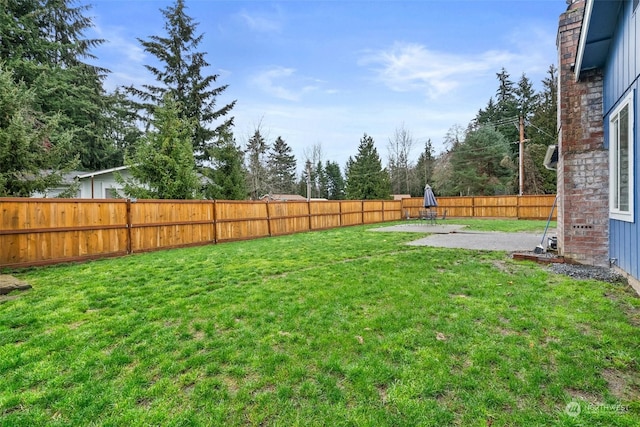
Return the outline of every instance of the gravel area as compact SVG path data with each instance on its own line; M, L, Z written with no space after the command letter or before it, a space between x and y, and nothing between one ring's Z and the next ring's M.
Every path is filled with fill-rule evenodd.
M627 284L627 279L626 278L612 269L604 267L588 266L576 264L560 263L549 264L549 270L558 274L563 274L578 279L591 279L613 283Z

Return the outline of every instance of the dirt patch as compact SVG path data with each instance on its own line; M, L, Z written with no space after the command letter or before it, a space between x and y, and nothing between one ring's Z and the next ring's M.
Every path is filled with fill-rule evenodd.
M582 400L594 405L598 405L603 403L598 395L581 390L571 388L567 389L567 393L575 400Z
M640 386L634 382L634 377L631 375L615 369L605 369L602 374L608 385L608 388L611 394L622 401L636 401L640 400Z
M0 274L0 302L6 301L15 298L15 296L8 296L11 292L18 291L24 291L32 288L31 285L12 276L8 275Z

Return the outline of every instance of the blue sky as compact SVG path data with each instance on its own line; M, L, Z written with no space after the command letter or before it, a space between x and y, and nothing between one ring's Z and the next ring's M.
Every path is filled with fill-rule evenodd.
M218 106L237 99L234 111L236 141L243 146L258 125L271 143L280 135L293 149L300 167L313 144L322 146L323 160L336 161L343 167L349 156L356 156L359 141L365 132L373 137L385 165L388 157L387 145L397 129L403 127L413 136L415 158L427 139L431 139L437 153L444 151L443 140L447 130L456 124L465 126L495 93L497 86L496 74L504 66L516 82L524 72L538 88L550 64L558 64L555 43L559 15L566 9L566 0L419 0L315 1L309 0L253 1L186 0L187 13L200 24L198 30L205 35L200 50L206 52L211 73L220 74L218 83L230 85L218 101ZM93 0L89 15L93 17L96 30L86 35L106 39L106 43L94 50L101 64L111 70L105 86L110 90L120 85L140 85L151 80L143 66L154 61L141 47L136 38L148 39L149 35L165 35L160 9L172 5L170 1L146 0Z

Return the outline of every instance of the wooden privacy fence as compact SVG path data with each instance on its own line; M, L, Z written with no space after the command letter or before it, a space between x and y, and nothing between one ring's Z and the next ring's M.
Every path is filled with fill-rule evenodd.
M0 198L0 267L14 268L102 258L155 250L281 235L339 227L399 220L406 217L417 218L423 198L397 200L269 202L261 201L189 201L102 199L50 199ZM554 196L505 196L495 197L438 198L438 215L442 216L446 209L448 217L495 217L547 219Z
M288 234L346 226L392 221L401 219L401 201L318 201L286 202L139 200L135 202L121 199L92 200L88 199L48 199L0 198L0 211L2 215L0 226L0 267L14 268L85 260L124 255L132 253Z
M444 216L445 212L447 217L474 218L542 219L548 219L556 195L537 195L523 196L509 195L504 196L450 197L437 197L438 207L434 208L440 218ZM419 210L423 208L423 198L403 199L403 217L418 217ZM556 211L554 210L552 219L556 220Z

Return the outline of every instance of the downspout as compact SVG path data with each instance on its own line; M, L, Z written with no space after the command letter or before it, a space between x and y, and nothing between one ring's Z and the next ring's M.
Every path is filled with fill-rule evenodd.
M92 174L91 179L91 199L94 199L94 177Z

